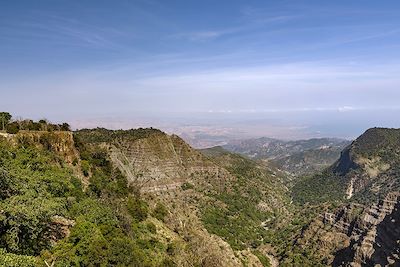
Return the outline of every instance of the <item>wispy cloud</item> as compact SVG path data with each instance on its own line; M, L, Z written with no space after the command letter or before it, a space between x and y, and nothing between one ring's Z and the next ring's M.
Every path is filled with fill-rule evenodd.
M261 17L251 16L251 18L248 18L249 13L246 13L246 20L242 21L242 20L232 23L237 25L235 26L227 27L223 29L216 29L206 30L194 31L178 33L171 36L177 38L182 38L187 39L191 41L205 41L214 39L228 35L236 35L242 33L247 33L251 31L255 30L261 27L278 25L298 18L301 16L293 15L269 16L265 16Z
M0 26L2 34L0 39L6 39L22 42L34 42L45 43L49 45L56 44L54 45L75 46L108 49L121 49L120 45L113 40L122 34L120 31L111 27L103 28L98 26L87 24L75 19L70 19L57 16L47 16L45 22L32 17L28 17L21 21L10 21Z

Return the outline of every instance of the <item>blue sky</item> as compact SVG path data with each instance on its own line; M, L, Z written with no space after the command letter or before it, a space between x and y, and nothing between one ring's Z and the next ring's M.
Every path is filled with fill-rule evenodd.
M306 136L327 135L350 137L357 135L367 127L377 126L400 127L400 1L394 1L134 1L17 1L0 1L0 90L2 94L1 109L8 110L20 116L37 118L46 117L54 121L67 120L79 126L90 125L94 122L113 126L112 121L118 119L119 123L116 127L134 127L139 124L150 123L174 127L191 124L240 129L245 126L260 135L279 134L296 137L296 131ZM267 131L275 128L280 130L276 132Z

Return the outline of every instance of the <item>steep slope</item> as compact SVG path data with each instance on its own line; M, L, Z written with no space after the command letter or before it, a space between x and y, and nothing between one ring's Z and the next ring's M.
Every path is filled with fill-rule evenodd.
M198 162L192 166L190 162L203 155L195 151L178 152L168 155L161 152L170 153L169 146L174 144L176 149L192 149L182 142L153 129L144 129L135 131L125 132L100 131L108 134L100 134L96 130L92 136L88 130L85 142L76 133L73 139L71 132L43 132L33 131L23 132L0 139L0 242L2 249L0 253L0 265L15 266L98 266L102 265L113 266L242 266L242 261L252 262L256 266L262 266L261 262L254 254L245 252L235 253L226 242L217 236L208 234L196 213L195 197L201 195L193 190L183 190L179 187L160 191L144 190L140 193L132 180L128 181L123 168L119 171L111 160L116 148L126 143L147 139L148 144L157 144L149 150L158 149L146 154L160 156L160 166L167 162L171 165L166 170L173 174L171 167L176 168L178 179L186 179L184 175L198 171ZM148 166L153 166L143 157L146 164L134 165L140 167L136 181L143 181L154 172L146 173ZM85 190L80 179L75 174L75 170L79 172L88 183ZM177 179L163 176L166 186ZM204 166L218 167L205 159ZM181 155L189 161L179 161L177 155ZM213 188L212 183L205 182L204 187L209 186ZM157 184L148 185L153 187L161 185L156 180ZM139 189L146 189L140 182ZM154 178L160 178L158 174Z
M302 180L294 188L295 196L295 200L302 202L310 201L315 203L324 200L335 200L354 199L355 201L369 203L383 197L389 192L399 190L400 182L400 170L399 166L400 160L400 129L373 128L368 130L342 151L340 159L336 162L328 169L322 173Z
M141 129L129 131L110 131L103 129L95 129L75 132L76 139L89 145L89 150L103 148L109 153L111 161L126 175L131 185L135 187L150 204L161 203L167 207L168 214L165 218L165 223L187 242L189 246L198 248L203 266L238 266L246 263L250 266L262 266L261 261L267 262L266 252L259 247L263 242L264 236L268 233L266 228L283 222L288 213L285 206L289 201L287 189L283 185L278 174L268 170L262 169L253 162L236 155L229 166L216 159L205 155L193 149L177 136L170 136L155 129Z
M302 176L314 174L328 167L332 164L338 159L343 148L341 147L322 147L318 149L313 149L307 150L300 152L295 153L291 155L270 160L270 163L278 168L287 172L293 175Z
M84 266L106 264L110 266L265 266L278 263L284 266L372 266L376 264L396 266L399 262L400 232L398 225L400 200L399 187L399 129L370 129L345 149L337 162L320 174L302 179L292 189L285 186L290 179L276 168L227 151L220 147L196 151L177 136L167 134L155 129L118 130L93 129L69 132L22 131L15 135L0 136L0 259L12 266L46 266L45 262L59 266L79 265ZM291 203L291 192L295 203Z
M400 265L400 228L398 223L400 199L399 186L400 174L399 170L400 154L400 129L373 128L368 130L343 151L339 160L323 173L304 179L293 187L294 200L301 203L318 203L322 201L326 201L337 204L327 208L304 229L296 242L299 246L321 262L335 266L396 266Z
M188 183L201 184L204 186L210 182L210 188L221 188L233 178L225 169L220 168L184 142L182 139L175 135L170 136L156 129L141 129L125 131L112 131L104 129L96 129L92 130L82 130L75 133L76 138L89 145L97 145L108 150L113 163L120 168L123 173L127 175L128 181L140 187L142 192L163 191L174 189L179 189L184 182Z
M340 139L328 138L317 138L306 140L286 141L263 137L263 138L233 141L224 146L224 148L230 151L244 155L250 158L270 162L280 169L297 176L312 174L329 166L335 162L339 157L342 149L349 144L349 141Z
M213 195L217 201L208 206L203 216L210 230L221 235L225 235L234 247L239 248L251 244L263 243L267 238L268 233L267 228L275 229L288 222L289 212L290 208L288 190L284 183L286 181L285 176L272 168L268 168L241 156L224 150L220 147L200 150L213 161L220 166L227 169L236 179L232 189ZM218 224L218 217L223 218L226 220Z

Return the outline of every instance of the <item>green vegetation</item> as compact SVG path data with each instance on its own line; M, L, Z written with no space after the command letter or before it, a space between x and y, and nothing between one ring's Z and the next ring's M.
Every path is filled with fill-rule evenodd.
M54 266L161 266L163 262L173 266L173 262L167 252L168 243L162 243L156 238L157 231L155 225L147 221L149 214L148 204L135 192L129 187L126 179L119 170L115 169L110 162L106 151L98 147L90 147L78 142L77 147L81 155L82 172L89 178L90 184L86 191L70 166L52 151L51 143L55 140L41 138L41 147L22 139L17 139L15 144L0 138L0 248L0 266L45 266L45 261L51 265L54 261ZM160 203L152 213L162 221L166 214L166 208Z
M148 137L153 134L159 134L163 133L160 130L151 128L143 128L127 130L110 130L103 128L97 128L95 129L83 129L76 132L76 136L79 138L81 143L89 144L104 143L111 143L122 138L131 141Z
M40 120L36 122L32 120L28 119L22 120L24 119L12 120L12 115L7 112L0 112L0 126L2 130L10 134L17 134L20 130L33 131L71 131L69 123L53 124L44 119Z
M194 185L188 182L184 182L181 187L182 190L185 190L194 189Z
M153 216L156 218L161 221L164 221L166 216L168 215L168 211L166 207L161 203L157 203L157 204L153 212Z
M307 203L313 204L317 204L325 202L340 202L344 201L344 197L346 188L345 178L341 176L333 174L330 169L323 172L310 177L300 178L293 187L292 190L293 201L298 204L303 205Z
M5 249L1 248L0 249L0 266L3 267L33 267L37 266L38 262L36 258L31 256L19 255L14 254L10 253L7 253Z
M260 261L264 267L269 267L271 266L269 258L267 257L259 251L258 250L254 250L252 253L257 256L257 257Z
M8 125L12 117L12 115L10 113L6 112L0 112L0 121L2 128L3 132L6 128L6 125Z
M272 227L282 219L279 209L283 207L281 202L287 201L282 184L271 178L272 173L258 165L254 162L237 155L224 151L220 148L203 151L206 155L210 156L213 160L230 171L231 174L235 175L236 179L232 186L227 188L222 192L209 193L209 197L216 200L208 203L202 209L202 219L207 230L224 238L234 249L241 250L249 247L256 248L263 243L271 239L271 232L267 229ZM273 199L276 197L280 198L280 201L272 200L268 188L275 188ZM269 207L265 210L258 206L262 203Z

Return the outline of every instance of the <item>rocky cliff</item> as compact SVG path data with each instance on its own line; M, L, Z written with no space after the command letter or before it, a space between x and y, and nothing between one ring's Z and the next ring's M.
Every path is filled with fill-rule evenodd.
M293 188L304 202L318 199L337 203L338 208L331 208L322 213L305 228L297 242L301 247L309 250L327 264L335 266L400 266L400 241L399 212L400 200L399 186L400 174L399 170L400 156L400 129L373 128L368 130L343 151L339 160L328 170L323 173L302 181ZM322 198L327 195L331 198Z
M215 235L204 223L204 212L212 205L226 205L217 198L232 191L237 184L237 176L232 172L198 151L192 148L176 135L168 135L158 130L152 129L140 129L125 131L111 131L103 129L95 129L75 132L76 139L96 149L92 151L106 150L113 165L119 168L126 176L131 186L138 186L141 194L152 207L159 203L163 203L167 208L169 213L165 220L166 231L172 231L194 251L193 257L200 257L196 261L202 262L203 266L242 266L244 261L250 266L262 266L260 259L245 246L239 250L231 247L223 235ZM284 209L283 203L277 203L277 207ZM255 227L262 229L260 222ZM275 203L281 200L273 198Z
M354 196L357 200L364 199L367 203L369 198L376 199L384 197L389 192L394 191L399 189L399 178L400 170L399 166L400 160L400 129L373 128L368 130L343 151L340 158L332 167L332 173L345 177L346 183L346 198L350 199Z
M28 144L32 144L36 146L53 152L57 155L61 157L64 161L70 164L75 163L79 159L79 155L77 150L76 150L73 138L73 133L68 131L55 131L51 132L43 131L20 131L16 134L6 136L15 144L19 144L21 145Z
M312 222L301 235L300 239L297 242L300 246L314 250L315 254L329 265L336 266L398 266L400 263L400 228L398 227L400 212L399 208L400 204L400 192L389 193L383 200L368 206L352 203L346 205L331 212L326 212Z

